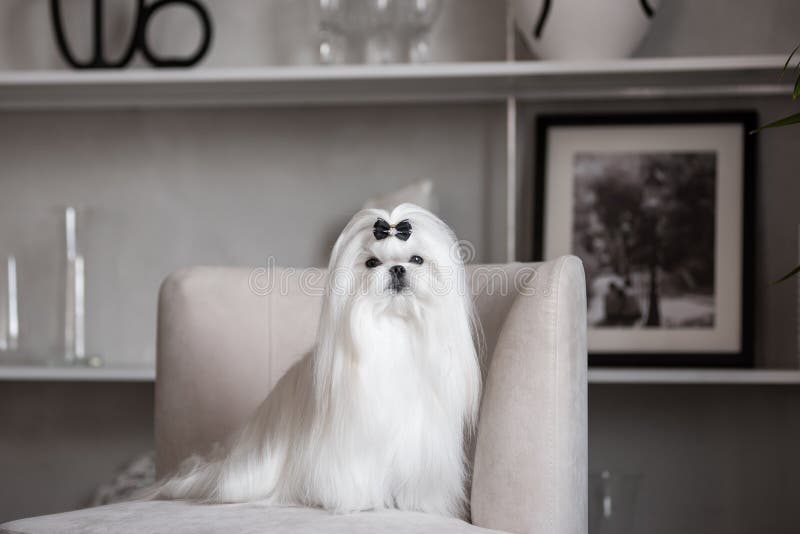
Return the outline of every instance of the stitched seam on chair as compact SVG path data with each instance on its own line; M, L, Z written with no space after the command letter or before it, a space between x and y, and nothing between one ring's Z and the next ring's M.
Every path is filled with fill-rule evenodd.
M271 391L273 384L273 337L273 308L274 308L272 300L274 291L268 291L266 297L266 302L265 304L267 316L266 320L267 340L267 347L268 351L267 360L267 388Z
M553 389L554 405L555 414L550 428L552 433L556 435L550 440L553 447L559 434L558 430L559 422L559 377L559 334L558 325L560 308L561 292L561 279L564 267L567 261L567 257L561 257L555 279L555 310L553 322L554 348L554 371L553 375L554 385ZM552 521L551 530L554 524L558 526L556 531L560 531L560 516L559 512L560 502L560 491L555 491L555 496L551 497L551 517ZM555 481L555 467L553 457L551 455L551 479Z

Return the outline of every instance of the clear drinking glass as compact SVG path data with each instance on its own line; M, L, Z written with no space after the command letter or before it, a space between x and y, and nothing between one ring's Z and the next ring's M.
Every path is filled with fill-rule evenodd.
M364 61L371 64L382 64L395 63L404 61L404 54L403 37L400 30L401 16L401 9L406 0L367 0L365 12L368 18L364 44Z
M430 58L430 44L429 39L430 31L439 15L442 5L440 0L408 0L404 1L405 11L404 15L407 38L408 60L413 63L429 62Z
M318 56L321 64L360 63L383 64L411 61L416 62L427 61L430 57L429 33L440 12L441 0L318 0L319 27L318 40Z

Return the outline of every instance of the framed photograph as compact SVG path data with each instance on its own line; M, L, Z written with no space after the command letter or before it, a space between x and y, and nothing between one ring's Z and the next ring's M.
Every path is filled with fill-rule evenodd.
M755 136L748 134L758 125L755 112L699 114L649 114L602 116L541 116L537 122L534 249L535 259L551 259L567 253L582 258L587 278L589 365L712 366L752 366L752 274L754 211Z

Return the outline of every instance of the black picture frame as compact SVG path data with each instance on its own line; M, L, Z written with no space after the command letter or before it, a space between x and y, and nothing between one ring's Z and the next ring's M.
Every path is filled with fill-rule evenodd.
M759 125L756 111L742 111L661 113L567 115L539 115L535 121L534 197L533 260L543 261L546 217L548 133L555 127L632 126L736 124L742 126L742 195L740 209L742 220L741 251L741 318L739 342L739 350L735 352L684 352L652 351L630 352L589 351L589 366L674 367L752 367L754 363L753 345L754 267L754 235L756 223L756 196L757 136L750 133Z

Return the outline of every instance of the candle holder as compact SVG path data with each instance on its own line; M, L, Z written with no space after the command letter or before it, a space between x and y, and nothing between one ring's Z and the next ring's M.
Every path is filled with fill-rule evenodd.
M84 257L78 252L77 241L77 225L75 208L69 206L65 211L65 245L66 257L65 273L64 344L64 359L67 364L84 364L86 359L85 342L85 272Z

